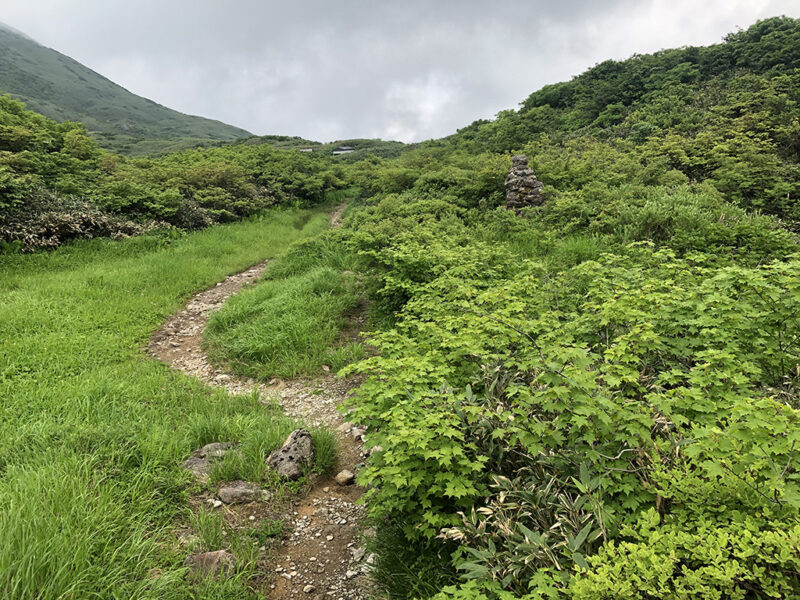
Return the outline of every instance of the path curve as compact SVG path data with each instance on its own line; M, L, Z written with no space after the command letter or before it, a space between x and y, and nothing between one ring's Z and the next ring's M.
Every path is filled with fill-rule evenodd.
M350 395L355 383L326 374L312 379L272 380L267 384L230 374L211 363L202 346L203 335L209 316L242 288L258 281L267 269L269 261L265 261L227 277L216 285L193 296L184 309L173 315L151 339L147 347L148 353L176 369L209 385L223 388L230 394L250 394L256 389L261 395L276 398L287 414L309 425L329 427L337 433L340 443L337 469L355 470L355 465L363 461L362 433L344 422L336 407ZM294 502L292 514L285 515L288 533L276 551L271 565L272 576L268 577L265 591L275 600L291 598L361 600L369 598L369 556L365 556L359 526L365 509L355 503L364 493L358 486L340 486L331 478L314 476L306 495ZM341 205L331 216L331 227L339 226L345 205Z

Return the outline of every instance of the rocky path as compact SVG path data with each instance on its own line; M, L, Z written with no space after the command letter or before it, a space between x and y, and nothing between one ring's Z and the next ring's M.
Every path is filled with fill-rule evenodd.
M364 509L356 503L364 491L350 482L342 484L335 478L315 477L305 495L293 504L289 514L284 515L287 531L270 564L271 572L264 586L270 597L279 600L291 598L359 600L368 598L370 556L365 555L359 524ZM344 422L336 407L351 391L355 382L337 379L327 373L313 379L273 380L266 384L232 375L211 364L202 347L203 332L210 315L229 298L245 286L256 282L266 270L268 263L264 262L231 276L193 297L185 308L169 319L150 341L147 352L173 367L210 385L221 387L231 394L250 394L257 389L262 396L277 398L287 414L309 425L325 425L337 432L340 439L337 472L355 472L357 464L363 461L362 431ZM254 511L246 505L225 506L226 511L250 512L242 521L253 521ZM331 216L332 227L339 225L344 205Z

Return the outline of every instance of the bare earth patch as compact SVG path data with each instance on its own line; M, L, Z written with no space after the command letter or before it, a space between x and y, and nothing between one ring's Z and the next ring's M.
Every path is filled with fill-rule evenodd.
M368 598L370 556L365 556L359 525L364 513L364 508L356 503L365 490L355 485L340 486L333 478L312 477L307 493L290 504L283 516L287 532L274 552L274 558L260 587L274 599L293 598L359 600ZM147 348L148 353L173 367L210 385L220 387L232 394L250 394L257 390L261 396L274 398L290 416L300 419L307 425L326 426L337 432L339 439L338 471L345 469L355 472L357 464L364 460L359 431L350 432L336 406L349 396L358 381L338 379L328 373L312 379L273 380L267 384L230 374L211 364L202 346L203 333L210 315L242 288L259 280L269 263L263 262L230 277L195 295L185 308L169 319L152 338ZM276 516L257 508L257 503L221 506L227 523L256 526L261 519ZM344 206L340 206L331 216L332 226L339 225ZM196 498L197 505L207 502L209 498Z

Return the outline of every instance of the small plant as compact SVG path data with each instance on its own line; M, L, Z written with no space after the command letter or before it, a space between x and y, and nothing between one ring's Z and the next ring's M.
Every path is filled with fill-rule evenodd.
M226 533L226 527L222 516L218 513L206 508L202 508L190 515L190 522L192 529L199 538L199 542L203 550L208 551L213 551L222 549L225 541Z
M250 530L250 534L257 542L261 546L266 545L270 539L280 537L284 531L285 525L284 521L280 520L263 519L259 525L259 526Z

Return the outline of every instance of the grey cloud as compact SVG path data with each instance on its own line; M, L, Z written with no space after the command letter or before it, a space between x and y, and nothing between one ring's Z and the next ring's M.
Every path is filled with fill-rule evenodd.
M446 135L478 118L490 117L500 110L513 107L541 85L567 79L599 61L678 45L714 43L729 31L760 18L783 13L800 16L795 0L608 0L517 1L433 0L313 0L291 2L268 0L138 0L4 0L0 19L82 62L134 92L181 111L213 117L261 134L274 133L328 140L350 137L382 137L411 141Z

